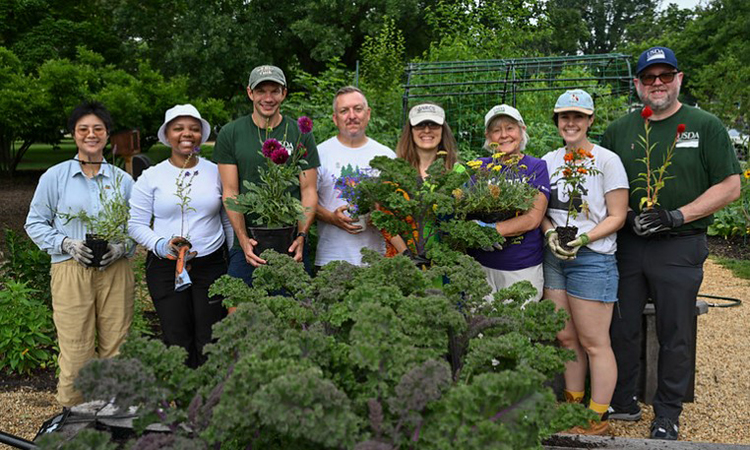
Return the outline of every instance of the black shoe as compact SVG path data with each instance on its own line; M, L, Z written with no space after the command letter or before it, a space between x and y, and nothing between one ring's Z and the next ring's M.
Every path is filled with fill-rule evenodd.
M631 404L624 407L613 405L608 408L609 420L635 421L640 420L642 416L642 412L635 399Z
M679 421L664 417L658 417L651 423L650 439L670 440L677 440L679 432Z

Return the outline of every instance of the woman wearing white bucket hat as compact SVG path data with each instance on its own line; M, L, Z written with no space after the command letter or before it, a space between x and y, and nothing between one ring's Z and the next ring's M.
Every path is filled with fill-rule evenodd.
M171 147L171 154L168 159L143 172L133 188L129 232L134 239L149 250L146 265L146 279L150 293L159 317L165 344L182 346L188 353L187 365L194 368L204 363L203 346L211 341L211 327L227 314L220 297L208 297L208 287L219 277L227 272L227 243L233 240L232 230L222 203L222 188L217 165L199 156L200 146L208 140L211 128L192 104L177 105L166 111L164 121L157 133L160 142Z

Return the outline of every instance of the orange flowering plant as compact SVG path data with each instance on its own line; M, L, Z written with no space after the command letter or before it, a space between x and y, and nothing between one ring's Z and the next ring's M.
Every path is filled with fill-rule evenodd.
M574 206L574 199L581 199L581 212L588 214L588 203L582 200L583 188L583 184L585 177L592 175L597 175L601 173L595 166L594 156L591 152L581 148L574 150L568 150L564 156L564 161L563 165L557 168L553 175L562 175L563 183L563 190L570 198L565 225L567 227L571 217L576 218L579 212Z
M641 112L644 122L645 135L639 135L640 140L639 144L645 151L644 157L636 160L644 163L646 167L645 172L641 172L634 181L639 181L646 185L637 187L632 192L645 191L646 195L640 199L639 206L640 210L654 208L659 205L658 198L659 191L663 188L667 179L674 178L667 175L667 169L671 164L675 148L680 136L686 129L685 124L679 124L673 141L667 152L661 165L656 168L651 161L652 154L657 144L655 143L650 143L650 134L651 130L650 119L653 113L649 106L645 106Z

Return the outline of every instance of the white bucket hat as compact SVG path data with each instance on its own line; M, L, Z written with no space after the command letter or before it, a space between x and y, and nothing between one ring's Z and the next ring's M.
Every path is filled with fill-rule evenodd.
M186 104L182 105L177 105L167 110L165 114L165 118L157 133L159 141L165 145L171 146L166 137L166 127L171 121L178 117L185 116L192 117L201 121L202 129L201 144L203 144L209 139L211 130L210 125L205 119L203 119L197 109L192 104Z

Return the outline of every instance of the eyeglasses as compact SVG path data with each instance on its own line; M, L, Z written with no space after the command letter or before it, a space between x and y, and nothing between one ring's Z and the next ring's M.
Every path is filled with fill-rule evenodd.
M76 133L81 136L87 136L92 130L95 135L103 135L107 133L106 127L99 125L94 125L92 128L87 125L83 125L76 128Z
M657 75L650 74L646 75L643 75L639 77L642 84L648 86L653 85L657 77L664 84L668 84L672 82L675 78L676 74L680 72L674 71L676 72L668 72Z
M440 129L443 126L436 123L428 121L425 121L413 126L413 128L420 131L425 129L434 130Z

